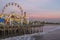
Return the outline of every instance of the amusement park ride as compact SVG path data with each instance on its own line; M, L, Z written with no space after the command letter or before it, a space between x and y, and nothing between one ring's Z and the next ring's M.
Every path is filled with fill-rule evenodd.
M37 26L41 27L40 28L39 27L40 31L37 29L39 32L42 32L43 30L40 23L38 26L38 24L36 25L29 24L29 20L27 20L26 16L26 12L23 12L23 10L21 6L16 3L11 2L11 3L6 4L3 9L1 14L0 15L0 36L4 37L9 36L7 37L17 35L28 34L35 33L35 31L34 31ZM15 7L19 8L20 12L22 13L20 14L15 14L15 12L11 12L10 14L6 14L4 13L6 8L10 6L17 6Z
M4 23L7 23L7 24L9 23L11 25L13 21L17 22L17 23L20 22L22 26L22 24L26 24L26 12L23 12L23 10L22 7L16 3L9 3L4 6L3 10L2 10L2 13L0 14L0 18L2 18L2 19L0 19L2 23L3 22L2 19L4 19ZM4 13L6 8L9 7L10 5L15 6L20 9L21 12L21 15L19 14L19 15L18 14L16 14L14 12L11 12L11 14L6 14ZM20 15L20 16L19 15Z

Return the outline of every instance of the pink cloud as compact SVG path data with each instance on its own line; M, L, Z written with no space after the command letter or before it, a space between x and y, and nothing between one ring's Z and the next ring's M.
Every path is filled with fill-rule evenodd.
M59 11L53 12L48 12L44 11L46 12L42 12L30 14L30 17L37 18L60 18L60 12Z

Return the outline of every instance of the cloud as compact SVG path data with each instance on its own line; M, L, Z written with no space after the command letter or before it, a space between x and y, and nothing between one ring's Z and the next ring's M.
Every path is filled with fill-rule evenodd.
M39 11L41 9L47 8L48 7L47 3L48 5L51 1L52 3L52 0L26 0L26 4L24 5L25 9L30 10ZM27 8L26 9L26 7L27 7Z
M60 18L60 11L50 11L47 10L38 12L34 13L32 13L31 12L30 17L37 18Z
M31 2L35 2L46 3L52 1L50 0L27 0Z

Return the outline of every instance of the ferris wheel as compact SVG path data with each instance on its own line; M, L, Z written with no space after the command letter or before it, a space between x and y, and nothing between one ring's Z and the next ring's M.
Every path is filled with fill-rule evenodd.
M21 17L23 15L23 11L22 7L18 4L13 2L9 3L8 3L3 7L2 12L3 15L4 13L6 8L10 6L14 6L18 8L19 9L21 14L20 13ZM12 11L11 13L13 13Z
M11 21L12 19L11 19L11 15L9 14L9 17L6 17L8 14L3 13L5 12L5 9L11 6L14 6L17 7L20 11L21 14L18 14L18 15L21 15L19 16L20 19L17 20L21 20L21 24L23 23L23 19L25 19L25 16L24 16L25 14L23 13L23 10L22 7L19 4L12 2L11 3L8 3L5 5L2 10L2 14L4 14L5 18L8 18L6 20L10 20ZM12 13L15 13L15 12L12 12L10 11ZM8 9L9 10L9 9ZM15 14L16 15L16 14ZM13 17L13 16L12 16ZM23 18L24 17L24 18ZM8 22L8 21L7 21ZM11 22L10 22L11 23Z

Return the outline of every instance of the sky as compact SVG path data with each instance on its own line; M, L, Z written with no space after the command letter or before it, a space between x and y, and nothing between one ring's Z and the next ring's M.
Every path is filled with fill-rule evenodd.
M60 18L60 0L0 0L0 14L3 8L7 3L14 2L18 3L23 9L23 11L26 11L28 16L32 18L32 17L35 18ZM6 9L8 12L8 10L12 7ZM14 8L17 10L18 10L18 8Z

